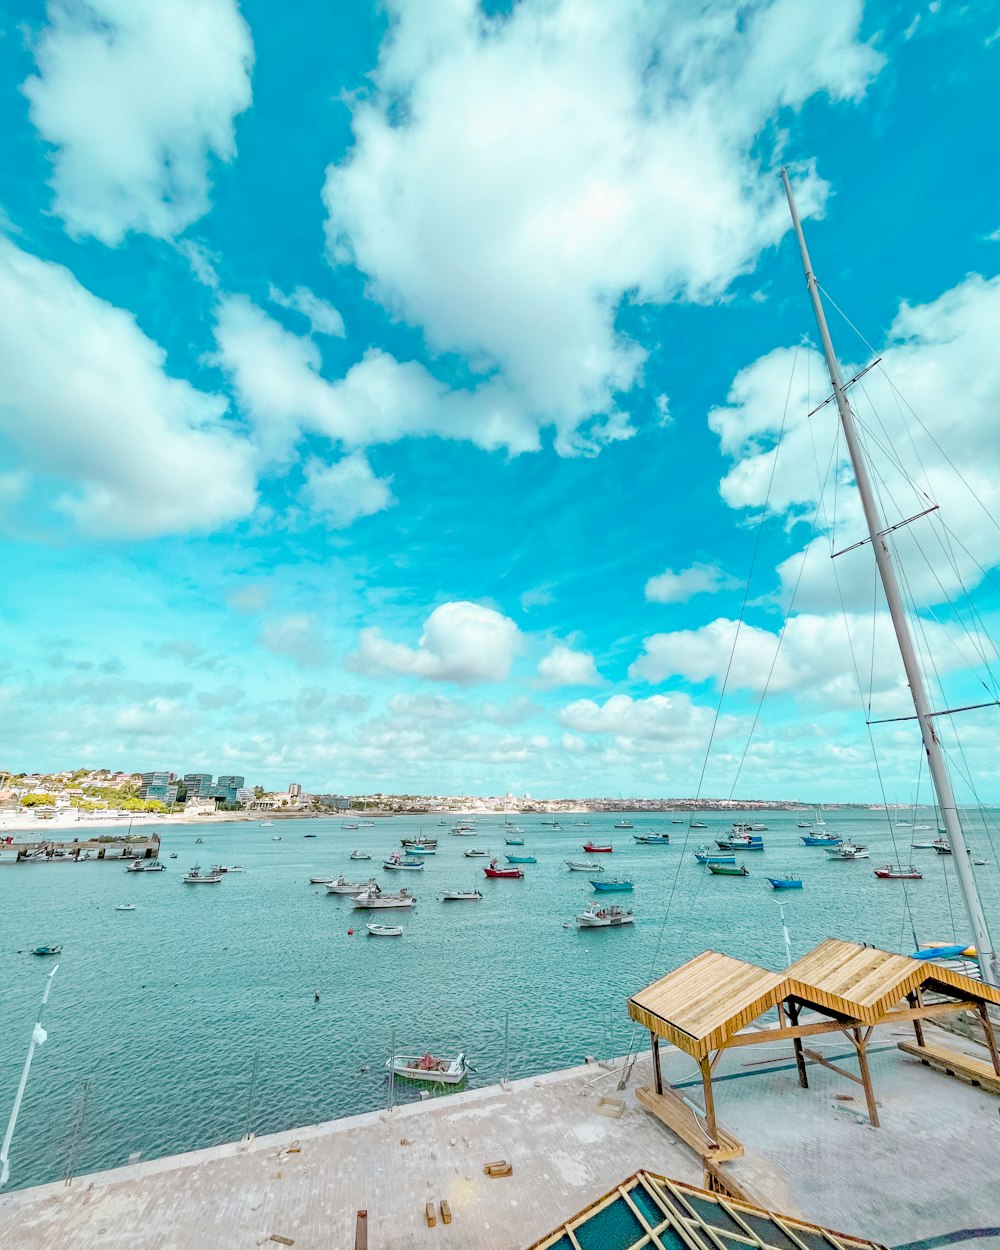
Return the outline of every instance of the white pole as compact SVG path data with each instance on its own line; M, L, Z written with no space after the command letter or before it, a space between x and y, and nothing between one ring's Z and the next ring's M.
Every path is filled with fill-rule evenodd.
M36 1046L44 1043L48 1035L42 1027L41 1022L49 996L53 978L59 967L57 963L46 977L46 983L38 1014L38 1018L34 1026L24 1066L6 1130L0 1150L0 1187L7 1183L9 1173L9 1151Z
M833 345L786 168L781 173L826 362L875 557L928 760L928 764L952 853L952 858L967 911L983 979L990 985L1000 986L1000 966L989 932L973 872L942 747L937 733L885 533L885 527L879 511Z

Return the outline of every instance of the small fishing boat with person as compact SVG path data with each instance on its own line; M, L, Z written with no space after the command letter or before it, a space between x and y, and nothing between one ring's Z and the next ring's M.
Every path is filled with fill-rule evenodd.
M459 1084L467 1078L470 1068L463 1053L459 1053L454 1060L437 1059L428 1051L421 1056L394 1056L387 1061L386 1066L396 1079L453 1085Z
M372 881L354 899L353 905L355 909L373 910L384 909L403 909L413 907L417 901L405 886L396 894L383 892L376 882Z
M439 839L420 836L415 837L411 836L401 839L401 845L404 850L419 846L430 848L437 848Z
M851 861L869 858L869 848L863 844L855 844L851 842L843 841L832 848L828 848L825 853L833 861Z
M521 866L515 866L501 867L498 860L494 858L487 867L483 869L485 876L490 879L522 879L525 875Z
M602 904L595 900L589 904L583 912L576 915L575 921L578 928L619 927L635 922L632 910L615 905Z

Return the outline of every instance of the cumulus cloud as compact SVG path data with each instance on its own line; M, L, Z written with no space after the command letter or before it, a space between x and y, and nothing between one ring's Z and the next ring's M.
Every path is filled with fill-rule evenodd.
M708 709L696 706L686 694L675 694L636 699L626 695L613 695L602 704L590 699L577 700L561 710L558 718L565 728L584 734L610 734L623 741L651 741L659 743L675 743L708 731L714 716Z
M538 669L539 684L545 688L552 688L575 685L597 685L601 680L596 668L593 656L589 653L575 650L563 644L556 644L548 654L539 662Z
M345 336L345 326L342 316L333 305L317 296L306 286L297 286L290 295L286 295L272 284L269 289L268 299L277 306L296 311L303 315L308 321L312 332L341 338Z
M897 531L890 540L918 605L936 605L975 583L1000 560L993 518L1000 512L1000 481L991 468L996 454L996 415L1000 408L1000 358L995 350L993 328L1000 320L1000 280L973 275L925 305L902 304L879 353L883 362L850 392L870 458L884 521L889 526L938 503L941 514ZM779 348L754 362L735 377L725 406L712 411L708 420L732 466L721 482L722 497L733 509L761 508L770 490L769 509L791 520L817 518L822 537L811 542L797 602L805 608L835 609L843 598L855 610L872 601L871 553L839 558L835 571L828 556L867 535L832 404L810 418L808 414L828 395L824 362L816 352ZM798 577L803 557L793 554L778 569L786 595ZM784 433L777 446L786 393L789 397ZM959 540L957 544L940 528L942 520ZM860 366L847 362L848 377Z
M839 100L860 98L883 58L857 39L861 0L834 0L821 8L783 0L747 7L735 0L709 6L597 0L524 0L510 11L488 17L473 0L429 7L414 0L392 0L391 23L374 77L376 91L354 102L355 147L342 164L329 168L325 188L330 256L370 274L373 294L394 313L423 328L433 350L462 353L477 368L498 374L536 422L557 428L557 447L564 452L590 451L631 431L615 400L639 380L646 350L620 333L616 320L621 301L714 300L789 228L778 181L761 176L758 139L776 113L821 93ZM810 170L800 175L801 211L814 214L823 202L825 186Z
M228 162L235 153L234 118L250 105L253 49L249 30L234 0L52 0L48 7L49 22L34 49L39 73L24 84L32 122L53 148L54 209L74 234L91 235L114 246L131 230L166 238L177 235L209 209L209 171L212 156Z
M506 680L521 643L520 631L514 622L493 609L466 600L441 604L428 617L417 646L412 647L386 639L377 627L364 628L360 634L358 651L351 661L356 668L367 672L387 671L464 685Z
M645 597L648 601L662 603L683 603L699 593L716 593L721 590L730 589L736 584L735 580L714 564L697 563L686 569L678 571L668 570L649 579L645 587Z
M256 436L266 454L274 458L289 457L302 431L321 434L350 448L393 442L403 437L436 435L452 439L467 439L487 450L502 448L515 453L539 448L537 426L519 413L501 383L487 382L474 391L452 391L416 362L400 362L387 352L372 347L343 377L331 381L323 376L321 351L311 337L292 334L245 297L235 295L220 302L217 315L217 361L229 375L240 404L254 424Z
M300 498L312 513L321 515L334 527L345 527L360 517L372 515L391 506L396 502L390 489L392 478L377 478L364 455L357 451L331 466L314 459L307 464L305 472L305 484Z
M289 658L298 666L305 669L325 667L329 657L326 643L322 635L319 619L312 613L296 613L264 621L260 637L261 644L273 654Z
M98 535L138 537L212 529L249 514L257 503L252 449L227 420L227 402L165 373L165 352L142 333L133 316L92 295L62 266L42 261L0 237L0 426L39 493L49 497L69 482L55 503L84 529Z

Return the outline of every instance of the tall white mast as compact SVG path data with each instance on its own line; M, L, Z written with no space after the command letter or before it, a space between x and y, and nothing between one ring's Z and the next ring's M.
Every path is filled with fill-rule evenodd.
M970 923L983 979L992 986L1000 986L1000 966L989 933L957 809L954 793L918 662L883 523L877 505L835 352L786 169L782 169L781 175L801 253L802 262L829 374L875 557L928 760L928 765Z

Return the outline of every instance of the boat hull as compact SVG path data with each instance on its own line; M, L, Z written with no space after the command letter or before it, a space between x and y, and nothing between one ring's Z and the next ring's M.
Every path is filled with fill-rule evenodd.
M799 879L776 879L768 878L769 883L774 890L803 889L803 882Z

